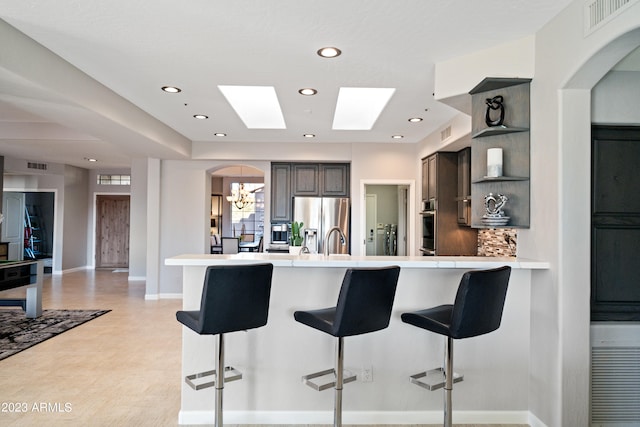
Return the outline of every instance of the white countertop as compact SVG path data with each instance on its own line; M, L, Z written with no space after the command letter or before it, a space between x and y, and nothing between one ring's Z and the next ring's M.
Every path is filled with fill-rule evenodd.
M315 254L296 255L272 253L246 253L230 255L188 254L180 255L165 259L165 265L176 266L201 266L225 264L241 264L261 262L269 262L278 267L370 267L396 265L405 268L492 268L507 265L515 269L550 269L549 262L523 258L503 257L445 256L366 256L332 255L327 256Z

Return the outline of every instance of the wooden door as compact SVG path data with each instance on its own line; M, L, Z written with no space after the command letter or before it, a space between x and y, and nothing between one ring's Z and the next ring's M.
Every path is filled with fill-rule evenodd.
M602 126L592 127L592 187L591 262L591 321L640 321L640 289L637 278L637 265L640 258L640 199L636 194L640 185L640 174L638 174L638 161L640 157L640 127L628 126Z
M98 195L96 203L96 268L128 268L129 252L129 242L130 196L126 195Z

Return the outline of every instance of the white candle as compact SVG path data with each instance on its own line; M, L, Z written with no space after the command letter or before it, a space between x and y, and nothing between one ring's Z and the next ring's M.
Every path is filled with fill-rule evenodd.
M500 148L489 148L487 151L487 177L497 177L502 176L503 150Z

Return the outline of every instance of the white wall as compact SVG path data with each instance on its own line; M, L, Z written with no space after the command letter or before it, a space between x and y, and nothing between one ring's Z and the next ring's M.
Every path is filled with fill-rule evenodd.
M592 94L592 122L600 124L631 124L636 125L640 124L640 109L638 104L640 99L640 72L636 71L612 71L603 77L593 89Z
M91 232L89 225L89 175L88 170L66 165L65 168L64 180L63 209L62 215L64 232L62 242L63 247L62 266L62 270L69 270L79 268L85 268L88 264L88 256L87 258L89 236Z
M590 222L589 218L590 162L591 89L619 60L640 44L640 31L632 31L640 27L640 3L635 4L590 35L584 36L584 1L576 0L535 35L535 69L531 89L531 228L519 231L518 252L520 256L550 261L552 268L548 271L534 273L532 278L531 367L529 387L529 408L537 425L582 427L589 424L589 309L590 279L589 272ZM457 98L472 88L471 82L479 82L486 76L526 77L526 75L504 73L517 71L517 64L511 67L501 61L504 68L487 66L486 56L477 53L447 62L463 70L460 88L454 92L449 84L441 92L436 86L436 93L442 97ZM637 122L637 118L614 114L606 117L597 104L594 110L598 120L610 122ZM496 55L509 59L510 46L504 46L504 56L493 50ZM457 81L458 76L450 66L449 83ZM601 93L597 89L596 100L606 93L605 82ZM436 67L441 71L447 67ZM620 107L628 101L622 100Z
M554 267L549 274L534 276L532 303L541 308L532 312L532 358L538 362L532 369L532 382L530 408L546 425L583 426L589 424L589 368L590 278L588 266L590 262L590 157L591 89L615 63L640 44L640 32L628 33L640 26L640 4L636 4L590 35L584 36L584 1L575 1L540 32L536 40L536 71L532 89L532 228L519 236L519 250L522 254L537 257L548 256ZM553 234L559 236L557 240L540 238Z
M148 159L132 159L130 195L130 231L129 254L129 280L142 280L146 278L147 234L147 207L148 169Z

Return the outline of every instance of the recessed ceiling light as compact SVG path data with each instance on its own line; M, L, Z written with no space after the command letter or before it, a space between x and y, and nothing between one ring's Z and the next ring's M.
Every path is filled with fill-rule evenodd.
M394 93L396 88L363 88L341 87L339 91L332 129L337 130L370 130Z
M200 114L197 114L193 116L194 118L202 120L207 119L208 119L208 116Z
M317 90L312 88L303 88L298 91L301 95L310 96L317 94Z
M181 92L181 89L173 86L163 86L161 89L166 92L171 93L177 93Z
M317 53L319 56L327 58L333 58L338 56L341 55L341 50L335 47L325 47L318 50Z
M97 162L97 159L93 158L85 158L86 161L91 162Z
M403 135L392 135L392 138L395 139L402 139L403 137Z
M418 117L414 117L409 119L408 120L408 121L414 123L423 121L423 118Z
M274 86L242 86L221 85L217 86L248 129L286 129L284 118Z
M314 138L315 136L315 134L304 134L302 135L306 138Z
M220 137L224 137L228 135L225 133L214 133L214 136Z

